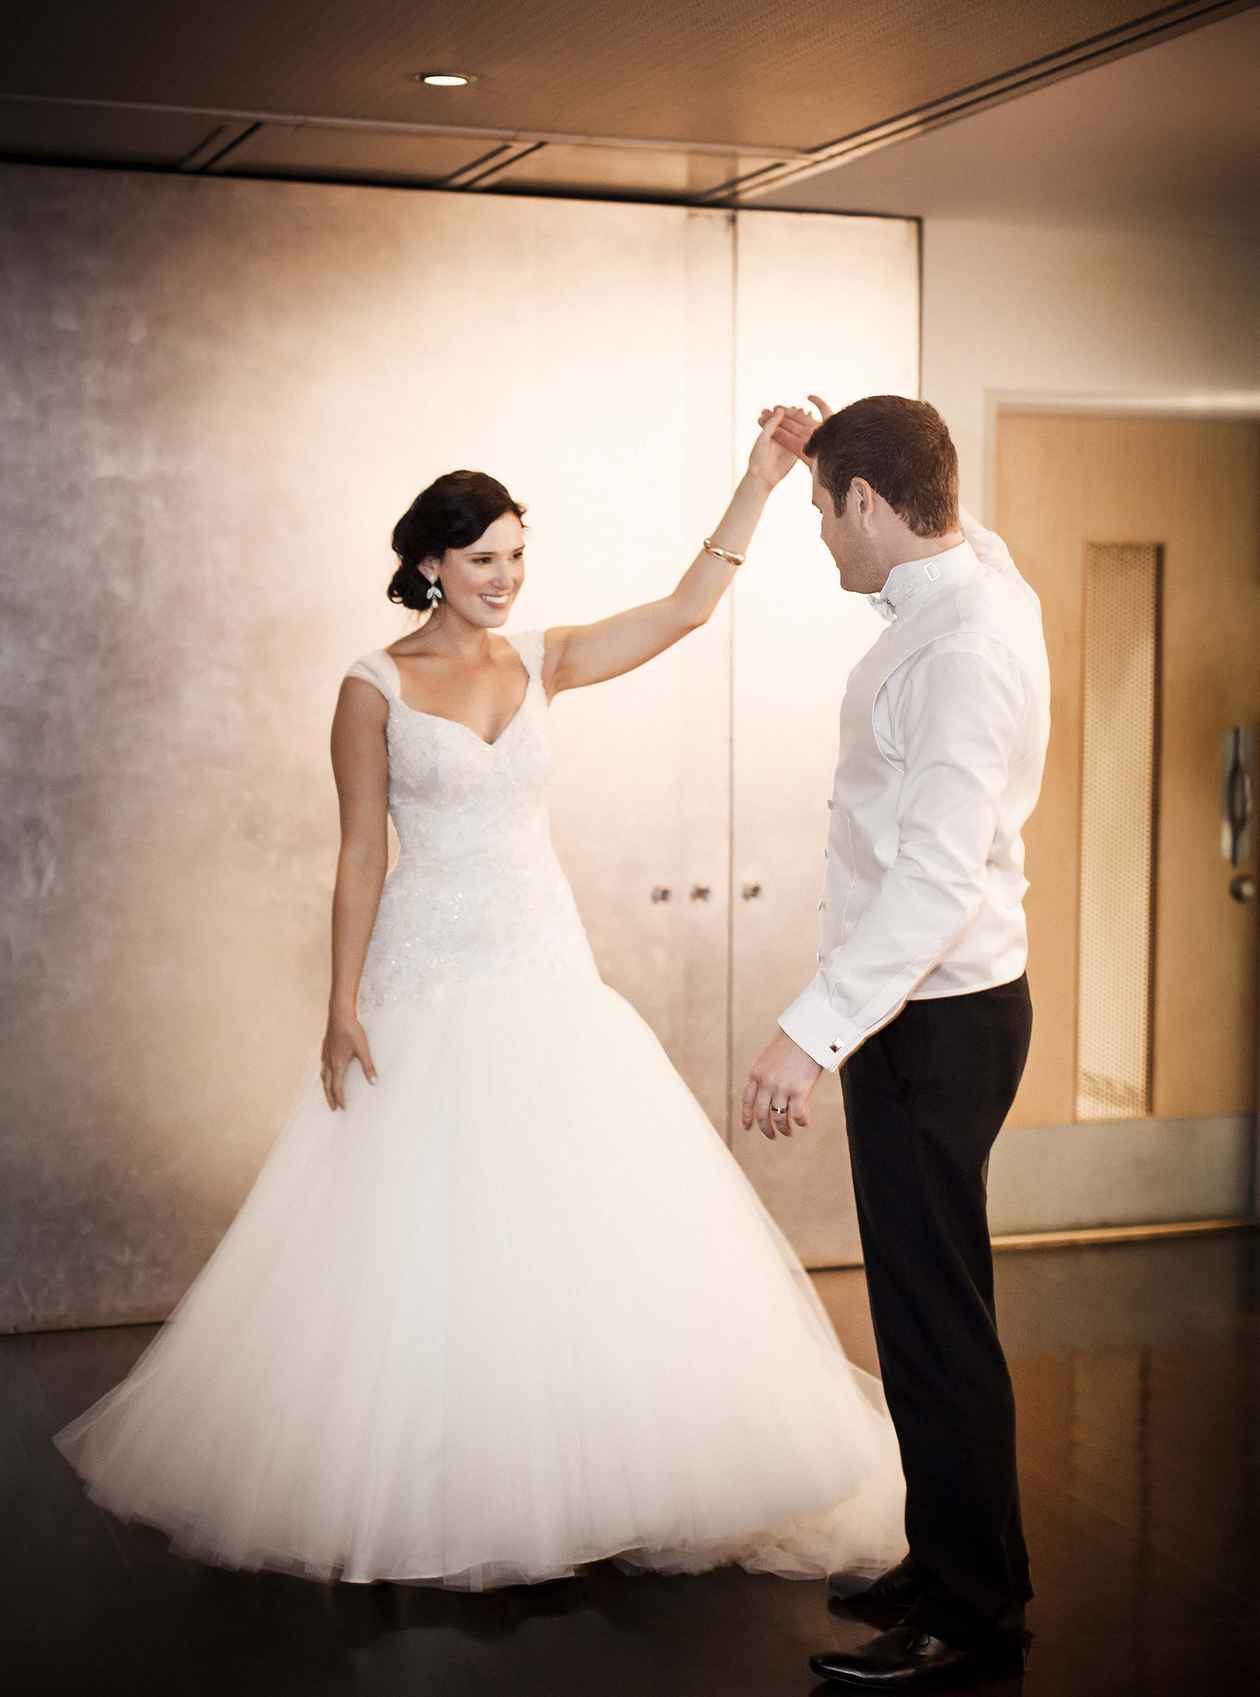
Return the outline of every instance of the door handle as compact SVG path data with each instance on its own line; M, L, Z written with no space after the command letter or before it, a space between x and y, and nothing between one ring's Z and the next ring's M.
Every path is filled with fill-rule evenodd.
M1243 856L1244 843L1252 817L1253 809L1252 784L1247 760L1249 740L1242 726L1232 726L1228 734L1227 771L1225 785L1225 826L1228 837L1230 865L1237 868Z

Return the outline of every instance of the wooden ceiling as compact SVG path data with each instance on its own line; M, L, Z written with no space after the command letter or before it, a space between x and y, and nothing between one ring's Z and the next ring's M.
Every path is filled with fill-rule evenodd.
M634 196L709 204L741 202L1248 7L1254 0L1198 0L1142 10L1141 0L803 0L790 6L755 0L446 0L223 0L195 11L160 0L57 0L10 23L0 84L0 157L166 169L544 193ZM425 89L413 73L448 69L473 73L478 80L463 90Z

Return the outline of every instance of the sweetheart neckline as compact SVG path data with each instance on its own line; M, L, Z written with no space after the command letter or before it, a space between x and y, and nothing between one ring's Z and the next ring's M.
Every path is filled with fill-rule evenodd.
M522 715L534 684L534 675L520 650L510 636L504 633L504 639L510 643L526 674L526 686L511 717L493 740L488 740L467 723L452 717L413 707L402 696L402 676L395 657L385 648L379 650L389 661L393 669L396 687L393 699L406 711L414 716L453 726L466 732L485 749L492 750L499 746Z

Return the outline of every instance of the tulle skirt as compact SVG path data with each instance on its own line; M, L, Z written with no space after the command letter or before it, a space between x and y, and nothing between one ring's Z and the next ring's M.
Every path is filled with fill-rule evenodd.
M723 1562L805 1578L838 1566L873 1575L902 1554L903 1486L897 1448L878 1382L846 1361L806 1273L643 1019L595 974L516 971L436 984L422 997L364 1011L380 1081L371 1086L352 1062L345 1113L327 1109L314 1063L255 1183L217 1248L129 1375L53 1438L99 1505L164 1530L177 1551L223 1565L361 1582L382 1579L476 1588L569 1576L582 1563L615 1555L625 1566L695 1572Z

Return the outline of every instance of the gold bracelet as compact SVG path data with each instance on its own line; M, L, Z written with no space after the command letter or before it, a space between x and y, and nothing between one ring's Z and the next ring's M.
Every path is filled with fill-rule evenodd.
M746 555L724 549L713 544L711 538L705 538L703 544L704 551L708 552L730 564L737 567L745 563Z

